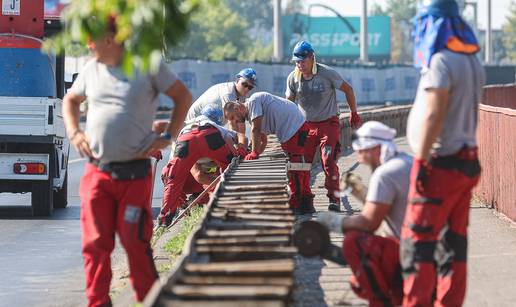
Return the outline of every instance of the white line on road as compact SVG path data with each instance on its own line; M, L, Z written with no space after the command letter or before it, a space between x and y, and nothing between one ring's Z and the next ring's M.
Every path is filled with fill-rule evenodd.
M78 158L80 159L69 160L68 162L69 164L74 163L80 162L82 161L86 161L86 158Z

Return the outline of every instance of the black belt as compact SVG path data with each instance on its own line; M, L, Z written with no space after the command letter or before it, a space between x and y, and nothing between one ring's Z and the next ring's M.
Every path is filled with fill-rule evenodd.
M443 169L460 171L461 172L468 177L474 177L480 174L481 169L480 164L478 159L463 159L454 155L449 156L441 156L433 157L429 160L429 164L434 167Z
M151 168L151 164L150 159L140 159L128 161L120 162L113 162L103 163L98 160L90 158L89 162L97 167L101 171L106 173L110 173L113 179L124 180L131 180L143 178L147 176Z

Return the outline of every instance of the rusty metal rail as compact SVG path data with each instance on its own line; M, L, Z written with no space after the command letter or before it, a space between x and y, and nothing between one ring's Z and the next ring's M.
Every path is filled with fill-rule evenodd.
M257 161L233 161L224 173L206 209L203 220L188 240L178 265L165 279L155 284L144 301L144 306L287 306L291 299L295 265L293 257L297 250L292 244L292 235L295 218L288 207L288 196L287 160L277 140L270 138L267 148Z

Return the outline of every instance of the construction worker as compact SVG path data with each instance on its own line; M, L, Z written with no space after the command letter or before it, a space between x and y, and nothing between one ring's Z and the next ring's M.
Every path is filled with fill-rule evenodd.
M361 214L343 217L335 212L320 212L317 220L332 231L345 233L343 244L343 255L353 272L350 282L352 288L357 295L369 301L369 306L393 306L400 305L402 300L402 284L401 269L399 259L399 239L407 202L410 172L412 164L412 157L402 152L398 151L393 141L396 134L395 130L377 121L370 121L363 124L353 136L352 147L357 152L359 162L369 166L373 172L370 180L366 198L360 200L365 202Z
M288 76L285 96L290 100L298 104L299 108L305 116L310 129L310 133L306 143L306 156L308 161L312 163L317 147L320 148L322 162L325 175L325 186L329 203L328 210L340 211L340 199L337 195L339 188L339 173L337 162L340 152L340 135L339 112L336 96L336 89L344 92L351 112L350 125L356 128L360 125L360 118L357 112L355 96L352 88L333 68L316 62L314 49L307 41L300 41L294 46L292 59L297 67ZM313 196L301 205L301 211L311 213L315 212Z
M226 105L224 110L226 118L230 121L244 122L247 118L251 123L251 139L252 151L245 156L245 160L251 160L258 159L260 154L264 151L267 143L266 135L271 134L275 134L281 144L282 148L286 153L291 163L303 163L305 160L305 142L308 135L309 128L305 121L305 117L295 104L283 98L264 92L259 92L252 94L245 104L240 104L235 102L231 102ZM289 179L289 184L292 194L291 198L289 202L291 208L298 213L303 214L306 212L299 212L300 204L304 199L312 197L309 180L309 170L288 171Z
M227 82L214 85L204 92L192 105L187 114L186 120L188 121L200 116L204 107L208 105L219 105L222 109L227 102L234 101L243 103L249 94L257 84L257 75L255 70L251 68L245 68L236 74L236 79L232 82ZM238 133L239 143L246 144L245 133L245 125L242 123L229 123L229 128ZM223 125L226 125L227 120L223 118Z
M183 121L192 99L190 92L162 62L156 74L138 73L130 79L124 75L120 67L124 51L123 45L115 40L116 28L113 23L108 32L90 44L95 57L85 65L63 100L63 115L69 140L80 155L89 159L80 183L82 243L82 251L85 263L86 291L89 306L112 306L109 294L111 277L110 256L114 248L116 232L127 253L131 282L135 291L137 301L142 301L158 276L154 264L150 242L153 226L151 207L151 187L152 181L149 154L169 146L183 125ZM176 104L165 132L159 136L151 130L159 102L157 98L160 92L171 98ZM79 127L80 105L87 97L89 105L85 132Z
M485 82L484 70L475 54L480 49L471 29L460 16L457 3L453 0L432 0L420 10L415 19L415 65L422 68L417 95L408 119L407 136L409 144L415 153L410 182L409 200L401 237L401 260L404 276L404 306L461 306L465 297L467 272L467 231L471 190L479 182L480 165L478 160L476 134L478 107L482 88Z
M214 162L223 171L234 157L238 155L235 145L237 140L237 133L221 126L223 113L219 105L206 105L199 116L188 122L181 131L177 140L172 158L162 170L162 179L165 186L161 211L158 217L158 223L161 227L170 225L175 215L185 200L185 194L199 192L203 190L202 184L210 184L216 176L211 176L202 169L202 164L195 164L205 157Z

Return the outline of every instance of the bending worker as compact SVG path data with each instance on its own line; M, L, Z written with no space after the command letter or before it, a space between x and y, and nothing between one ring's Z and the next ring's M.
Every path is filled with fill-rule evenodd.
M245 156L245 160L251 160L258 159L260 154L264 151L267 143L266 135L271 134L275 134L281 144L282 148L288 156L290 162L297 163L304 162L305 149L304 148L309 129L304 116L295 104L283 98L264 92L259 92L252 95L245 104L241 104L233 102L227 103L224 110L226 118L230 121L244 122L247 118L251 123L251 136L252 152ZM288 171L289 179L289 184L292 194L291 198L289 202L291 208L298 211L302 200L312 196L309 179L309 171L296 171Z
M345 232L343 247L343 255L353 272L350 282L352 288L357 295L369 301L369 306L391 306L400 305L402 300L402 284L401 269L399 259L399 239L407 202L410 170L412 165L412 157L397 150L393 141L396 131L379 122L370 121L365 123L356 132L353 137L352 146L357 153L359 162L369 166L373 172L370 179L366 198L361 200L365 203L360 214L347 217L331 212L325 212L319 213L318 221L334 232Z
M142 301L158 276L154 264L150 242L153 226L151 207L151 170L149 154L169 146L182 127L184 118L191 103L191 94L181 81L162 62L156 75L138 74L131 79L125 76L120 67L124 51L123 45L115 40L116 28L113 21L109 32L94 41L92 47L95 58L88 62L78 76L72 87L63 99L63 114L67 133L73 146L81 156L89 158L80 185L81 209L82 251L84 257L88 306L112 306L109 294L112 273L110 257L115 245L115 232L119 235L120 240L127 253L130 272L130 279L138 301ZM169 123L161 137L151 131L159 102L157 97L160 92L170 97L176 104ZM87 97L89 105L85 132L79 128L80 105Z
M336 89L344 92L351 112L350 125L356 128L360 125L360 118L357 112L355 96L352 88L333 68L316 62L314 49L307 41L300 41L294 46L292 59L296 66L295 70L288 76L285 96L297 104L305 116L310 129L310 133L306 143L306 156L308 162L312 163L317 147L320 148L322 162L325 175L325 186L329 203L328 210L340 211L339 184L339 172L337 164L340 152L340 134L339 111L336 98ZM313 199L314 195L301 203L301 212L306 213L314 213Z
M401 256L404 278L404 306L461 306L465 297L467 268L467 230L472 188L479 182L480 165L478 160L476 134L478 105L485 80L484 70L475 54L480 49L471 29L460 16L457 3L453 0L433 0L419 12L415 19L415 63L422 71L416 98L408 118L407 137L410 146L415 153L410 182L409 202L402 231Z
M222 109L224 108L225 104L231 101L235 102L244 103L245 99L257 84L257 75L254 69L250 68L244 68L236 76L235 81L216 84L212 86L201 95L191 106L187 114L186 120L190 121L201 115L203 108L209 105L217 105ZM246 144L245 137L245 125L242 123L230 122L228 127L232 130L237 132L240 145L241 144ZM227 121L224 117L223 121L223 125L226 125Z
M164 226L170 225L177 211L184 201L184 194L188 192L194 192L199 190L198 184L208 184L217 177L212 177L201 179L201 175L202 169L193 167L197 162L204 158L208 158L216 163L217 166L223 171L237 153L234 146L237 137L236 132L227 129L221 126L222 114L223 113L219 106L215 105L212 106L208 105L203 110L202 115L187 123L180 133L176 143L172 158L162 170L162 179L165 185L163 199L163 203L158 220L159 225Z

